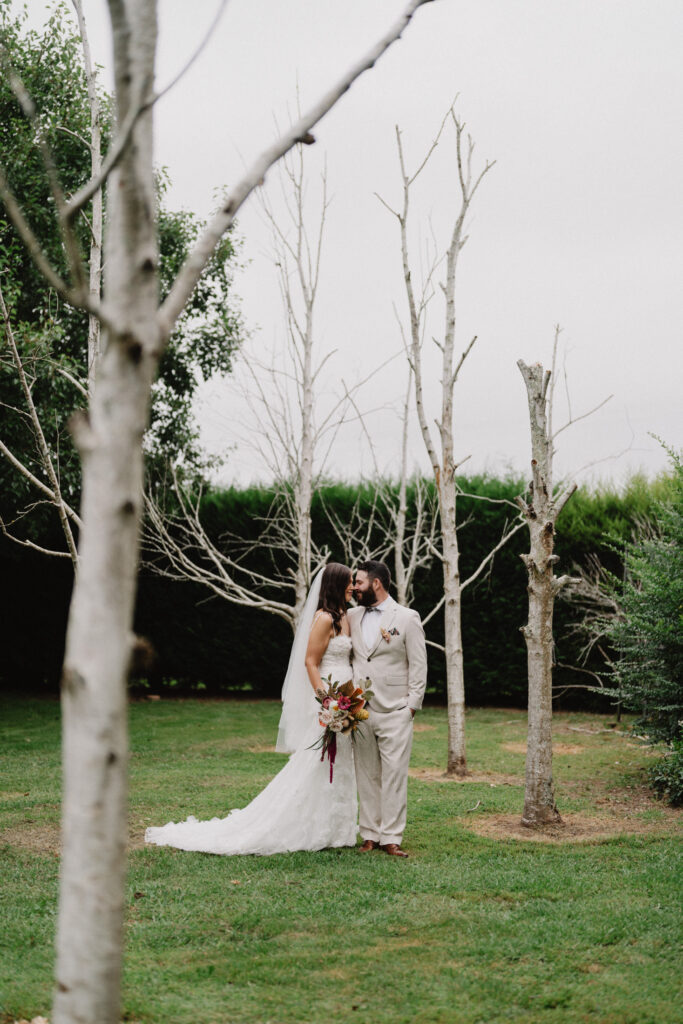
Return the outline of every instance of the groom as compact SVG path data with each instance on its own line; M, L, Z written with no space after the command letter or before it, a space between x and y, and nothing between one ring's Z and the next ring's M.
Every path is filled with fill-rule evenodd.
M373 694L368 705L369 719L365 722L354 752L360 810L359 821L363 853L380 848L388 854L401 857L409 856L400 846L406 822L408 770L412 743L413 717L421 707L426 684L427 664L424 633L418 613L400 605L389 596L390 572L385 563L372 560L359 564L355 578L355 596L359 606L348 611L353 647L353 672L356 685L364 685L368 676Z

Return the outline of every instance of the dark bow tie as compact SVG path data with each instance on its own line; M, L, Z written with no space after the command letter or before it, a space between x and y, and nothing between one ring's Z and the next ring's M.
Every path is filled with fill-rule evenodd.
M376 612L381 613L382 609L376 606L371 606L373 607L366 607L365 610L366 613Z

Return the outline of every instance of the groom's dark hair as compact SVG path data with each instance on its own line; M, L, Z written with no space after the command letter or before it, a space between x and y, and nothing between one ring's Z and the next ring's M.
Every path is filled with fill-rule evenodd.
M357 566L357 570L366 572L370 580L374 579L378 579L384 589L388 592L391 584L391 575L388 567L384 562L373 560L367 560L362 562Z

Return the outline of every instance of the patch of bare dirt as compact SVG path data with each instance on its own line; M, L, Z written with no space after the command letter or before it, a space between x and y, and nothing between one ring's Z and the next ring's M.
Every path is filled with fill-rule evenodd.
M0 846L7 844L17 849L33 853L59 855L61 846L60 839L60 828L58 824L49 824L45 825L20 825L0 830ZM130 826L128 849L141 849L145 847L144 836L145 826Z
M463 783L484 783L492 786L501 785L508 785L519 786L524 784L524 777L494 772L471 772L464 776L450 776L445 774L442 769L410 768L409 775L424 781L429 781Z
M573 755L580 754L585 752L585 747L578 744L559 743L553 742L553 755ZM510 752L526 755L527 747L526 742L519 741L502 743L502 748Z
M0 830L0 844L8 844L18 849L36 853L50 853L58 856L60 848L60 827L54 823L49 825L20 825Z
M413 732L424 732L436 730L436 726L430 724L417 722L413 724Z
M515 741L511 742L508 742L501 745L503 749L513 753L526 754L527 744L523 741Z
M0 1016L0 1024L8 1023L6 1024L49 1024L49 1018L42 1016L38 1016L31 1019L30 1021L24 1018L15 1021L11 1016L8 1017L4 1016ZM135 1022L129 1022L129 1024L135 1024Z
M590 974L597 974L602 973L605 969L604 965L592 962L588 962L578 966L578 970L583 973Z
M636 815L642 815L655 811L657 818L675 825L683 826L683 811L679 808L675 808L661 800L654 798L652 791L645 785L632 785L627 788L612 788L604 784L598 785L592 783L589 790L590 796L596 807L617 815L622 815L630 818Z
M681 828L681 815L671 808L666 808L672 814L665 814L657 820L650 820L631 814L595 814L575 812L562 815L562 822L531 828L521 825L520 814L482 814L478 816L459 819L460 824L479 835L500 840L512 839L530 842L538 842L555 844L599 841L619 835L640 835L663 836L677 834ZM650 807L655 803L650 799Z

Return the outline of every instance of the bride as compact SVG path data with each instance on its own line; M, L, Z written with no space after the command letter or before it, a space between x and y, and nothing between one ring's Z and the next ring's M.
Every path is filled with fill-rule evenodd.
M352 643L345 609L353 593L352 574L346 566L331 562L314 578L295 636L282 693L283 705L276 747L277 751L293 753L284 767L247 807L230 811L227 817L201 821L191 816L185 821L146 829L145 842L182 849L225 855L248 854L266 855L297 850L318 850L329 847L355 846L357 833L357 799L351 736L339 734L333 782L326 762L321 762L320 749L311 749L322 734L315 692L325 688L328 679L343 683L352 678L351 661Z

